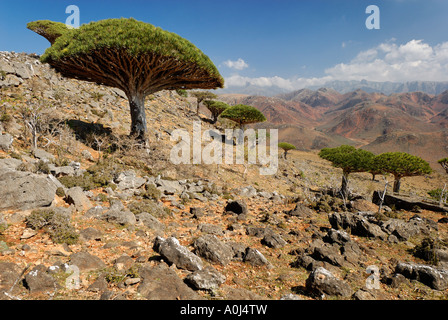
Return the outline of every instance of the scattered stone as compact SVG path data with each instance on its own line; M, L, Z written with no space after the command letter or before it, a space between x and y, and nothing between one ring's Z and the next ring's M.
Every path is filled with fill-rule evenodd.
M71 265L77 266L81 272L85 272L98 270L106 267L105 263L99 258L87 252L80 252L70 255L70 261Z
M351 234L365 237L369 237L378 238L382 240L387 240L388 234L381 229L377 224L371 223L360 213L355 214L351 213L343 212L345 213L334 213L329 215L329 221L333 229L351 229Z
M111 209L110 209L99 218L104 219L109 222L116 223L117 223L124 226L129 225L135 225L137 221L137 220L134 214L129 210L120 209L115 207L111 206Z
M79 211L86 211L93 207L92 203L90 201L86 195L84 193L83 189L80 187L74 187L67 190L65 200L67 203L72 204L74 205L76 210Z
M427 265L411 263L399 262L396 267L395 272L401 274L405 277L412 280L416 280L428 286L433 289L438 290L446 290L448 287L448 271L443 269L439 270L433 267Z
M290 294L286 294L281 297L280 300L305 300L298 295L294 295L296 294L288 293Z
M87 291L94 292L104 292L107 290L108 286L108 284L104 276L100 275L87 289Z
M179 242L175 237L171 237L166 240L160 237L157 237L155 242L154 247L163 258L165 260L170 264L175 264L178 268L185 269L191 271L195 271L203 269L203 264L201 260L198 256L191 252L185 247L179 244Z
M141 177L137 177L135 171L133 170L130 170L122 172L115 178L114 182L117 184L118 189L123 190L140 188L142 185L146 183L146 179L145 179Z
M145 266L141 267L139 273L141 278L143 279L137 289L137 292L149 300L202 300L202 298L192 289L180 279L176 272L163 263L161 263L153 267Z
M91 227L89 227L80 231L80 238L84 240L84 241L88 241L92 240L101 241L102 239L102 232L98 230Z
M12 136L13 135L8 134L8 133L1 135L1 131L0 133L0 150L2 150L6 152L10 150L12 146L12 144L14 140Z
M43 265L38 265L31 270L25 277L24 282L25 287L32 293L47 291L51 292L57 289L57 283L55 279L51 275L46 272L48 268Z
M215 235L207 234L196 239L193 244L196 254L211 262L218 263L226 265L230 262L233 257L233 252L232 248L228 245L219 240Z
M346 297L351 296L353 292L350 286L344 281L336 278L331 272L324 268L318 267L312 271L306 281L306 287L307 291L314 295L322 296L323 294L334 296L339 296Z
M136 215L137 221L141 221L145 226L153 230L161 232L165 230L165 225L162 223L156 218L150 214L146 212L141 213Z
M267 233L262 240L262 243L266 245L271 248L280 248L286 245L287 243L281 236L275 233Z
M44 150L37 148L33 150L32 153L33 154L35 158L46 161L53 161L55 160L55 156L48 152Z
M32 209L40 207L50 206L55 197L57 186L47 177L43 175L33 174L28 172L14 171L6 169L0 169L0 210L23 210Z
M28 228L24 230L21 237L19 238L23 240L25 239L28 239L36 235L37 235L38 232L36 230L29 228Z
M288 215L295 216L302 218L308 218L312 216L313 214L313 210L303 204L299 203L297 203L294 209L290 211L287 212Z
M257 250L252 248L247 248L242 262L246 262L254 266L268 266L270 265L269 261L265 258L263 254Z
M198 207L190 207L190 214L192 214L194 219L195 218L198 219L204 216L204 213L202 208Z
M225 282L226 277L220 273L214 268L209 266L200 271L196 271L188 275L185 280L188 284L192 285L194 289L201 290L210 290L217 289L221 284Z
M221 227L213 224L200 224L197 229L204 233L216 235L222 235L223 233L223 231Z

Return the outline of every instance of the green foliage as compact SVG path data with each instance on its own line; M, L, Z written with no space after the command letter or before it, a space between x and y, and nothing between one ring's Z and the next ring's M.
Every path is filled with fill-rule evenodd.
M38 21L34 21L27 24L27 28L46 38L52 45L56 40L58 38L69 31L68 27L63 23L50 21L48 20L42 20Z
M137 201L132 201L127 207L132 213L136 215L140 213L146 212L152 215L157 218L159 218L166 217L170 212L169 208L159 205L152 200L144 199L145 200Z
M421 158L407 153L401 152L388 152L375 156L372 162L372 166L378 169L379 171L393 174L396 177L417 176L426 174L430 174L432 170L427 162Z
M414 255L415 256L424 260L436 266L439 262L439 258L437 254L437 249L440 249L441 245L439 240L431 238L432 237L427 237L422 240L420 244L417 245L411 250Z
M223 113L221 113L220 117L231 120L237 123L241 126L247 124L263 122L267 120L263 113L257 109L251 106L240 104L227 108Z
M177 89L176 92L179 96L187 98L185 97L188 97L188 93L187 90L181 89Z
M103 48L116 48L125 49L130 56L137 57L150 53L160 56L171 57L179 61L186 63L191 63L213 75L220 79L222 85L223 81L218 71L210 59L190 42L176 34L161 29L150 24L133 19L120 18L122 19L108 19L95 22L91 22L76 29L70 29L59 36L41 58L42 62L48 62L76 56L90 54L91 51ZM38 21L28 24L28 28L36 30L35 24L42 24L42 21ZM53 23L48 30L52 32L57 23Z
M66 215L61 213L57 213L50 209L43 209L39 210L35 210L27 217L26 222L27 226L35 230L44 229L50 236L53 242L58 243L74 244L78 242L79 236L74 228L70 222L70 217Z
M159 200L161 196L162 193L161 192L155 185L151 184L146 184L145 186L145 190L141 195L142 197L146 199Z
M334 167L341 168L346 175L353 172L366 172L370 170L371 162L375 155L368 151L360 149L356 149L355 147L346 145L342 145L335 148L325 148L320 151L318 155L323 159L330 161Z
M446 171L448 174L448 158L445 158L438 160L438 162Z
M228 104L220 101L212 100L205 100L204 103L209 111L212 113L213 121L216 122L220 114L230 107Z
M277 146L285 151L291 150L295 150L297 148L294 145L286 142L280 142Z

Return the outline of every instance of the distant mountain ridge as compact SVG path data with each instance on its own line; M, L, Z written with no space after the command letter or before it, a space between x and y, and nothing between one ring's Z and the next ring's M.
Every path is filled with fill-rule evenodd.
M389 151L403 151L424 157L428 161L437 168L437 160L448 155L448 89L436 95L429 94L421 91L387 94L375 92L369 92L359 89L345 93L341 93L331 88L321 88L317 90L301 89L293 92L283 93L272 97L237 94L224 94L219 96L220 99L232 105L240 103L254 106L266 115L268 122L260 126L268 128L278 128L280 140L294 144L299 150L317 150L324 147L332 147L342 144L348 144L363 148L378 153ZM426 89L431 86L426 82ZM419 83L420 88L425 87ZM411 87L410 83L407 88Z
M399 82L379 82L363 80L360 81L356 80L347 81L335 80L316 86L309 86L302 89L316 90L323 88L332 89L342 94L354 91L359 89L369 93L377 92L389 95L394 93L423 92L432 95L437 95L447 90L448 90L448 81L443 82L433 81L421 81ZM242 87L232 86L224 89L220 89L215 92L218 94L227 94L231 93L236 94L241 94L267 96L272 96L289 93L291 90L275 86L267 87L253 85L248 83L247 85Z

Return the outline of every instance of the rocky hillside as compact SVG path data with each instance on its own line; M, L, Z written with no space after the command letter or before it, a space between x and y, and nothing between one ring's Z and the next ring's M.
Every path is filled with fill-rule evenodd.
M173 129L182 128L191 132L193 121L201 121L203 129L212 128L205 109L196 115L194 99L182 97L174 92L159 92L146 100L150 147L142 150L127 137L130 123L127 102L119 91L79 81L62 78L32 55L2 52L0 56L1 77L0 125L0 300L70 299L96 300L193 299L223 300L294 299L446 299L448 286L448 244L447 207L427 206L428 191L443 187L446 176L436 172L426 177L403 178L402 192L413 195L404 207L388 198L380 214L372 192L385 188L382 180L372 181L369 174L352 174L350 183L351 199L337 198L341 172L312 152L293 150L287 160L280 159L278 172L271 176L260 176L258 165L173 165L169 159L171 147L176 143L170 139ZM33 114L38 115L37 148L31 149ZM309 111L316 106L308 105L301 112Z

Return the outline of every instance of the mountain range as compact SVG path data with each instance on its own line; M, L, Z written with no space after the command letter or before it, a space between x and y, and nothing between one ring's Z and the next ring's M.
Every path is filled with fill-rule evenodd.
M399 151L411 153L422 157L430 163L434 169L438 168L437 160L448 155L448 90L435 95L425 93L420 91L386 94L375 92L369 92L359 89L345 93L341 93L331 88L321 88L317 90L303 89L270 97L253 95L235 94L227 94L219 95L220 99L232 105L240 103L254 106L265 114L268 120L258 127L275 128L279 129L279 140L294 144L300 150L318 150L324 147L333 147L342 144L354 145L376 153L391 151Z
M433 95L437 95L448 89L448 82L426 81L396 82L379 82L363 80L353 80L349 81L333 80L318 86L309 86L304 88L306 89L317 90L322 87L335 90L336 91L343 94L360 89L369 93L377 92L389 95L395 93L422 92ZM217 90L218 94L236 93L241 94L269 96L274 96L280 94L288 93L290 90L276 86L266 87L268 86L259 86L253 85L248 82L246 85L241 87L233 86L223 89Z

